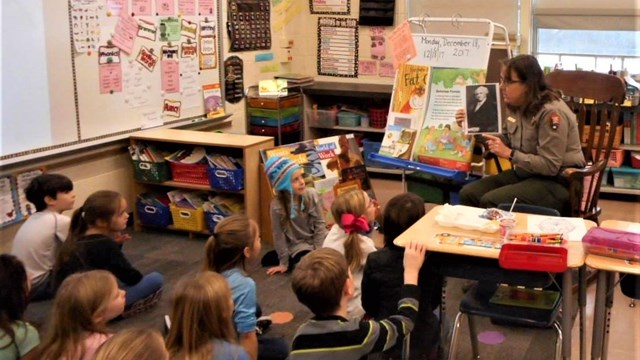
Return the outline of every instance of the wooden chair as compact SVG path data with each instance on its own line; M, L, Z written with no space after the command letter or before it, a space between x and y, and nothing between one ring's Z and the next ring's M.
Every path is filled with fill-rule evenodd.
M583 169L568 168L563 171L563 175L570 185L570 213L565 215L592 220L598 223L598 218L601 212L598 202L601 185L609 157L616 138L620 139L622 128L619 123L620 107L625 98L626 88L624 81L616 76L594 72L582 71L557 70L546 75L545 80L550 87L562 91L565 100L569 106L576 114L579 126L579 131L584 155L589 165Z

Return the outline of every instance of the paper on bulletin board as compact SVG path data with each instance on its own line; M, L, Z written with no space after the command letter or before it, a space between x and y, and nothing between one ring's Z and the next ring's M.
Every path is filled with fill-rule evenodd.
M100 24L98 12L99 12L97 2L86 4L73 4L71 10L72 32L73 42L77 53L84 53L91 50L97 50L100 39Z
M178 15L181 16L192 16L196 15L195 4L195 0L178 0Z
M162 16L171 16L175 14L174 1L172 0L156 0L156 11L157 15Z
M176 60L161 60L161 76L162 90L167 93L176 93L180 91L180 85L179 62Z
M128 1L126 0L107 0L107 13L113 16L118 16L122 13L128 13Z
M159 126L163 125L162 115L159 111L155 110L151 110L149 111L144 111L140 113L141 125L141 129L145 129Z
M377 65L378 61L374 60L359 60L359 75L376 75L377 73Z
M150 81L150 73L139 63L131 59L124 62L123 81L123 87L125 95L124 103L131 108L136 108L150 103L151 92L148 90L151 88Z
M199 15L203 16L208 15L214 15L214 1L212 0L200 0L198 1L199 11Z
M395 70L392 63L390 62L385 61L381 61L379 65L379 76L382 77L395 77Z
M112 43L126 53L131 54L137 34L138 28L138 22L126 12L121 13L112 38Z
M201 104L201 88L200 84L198 62L196 58L182 58L180 61L180 70L181 74L180 79L180 83L183 106L187 108L198 106Z
M136 16L148 16L152 15L152 0L133 0L131 1L132 5L132 13Z
M391 46L392 52L393 68L397 69L399 65L408 61L417 56L417 50L412 35L409 23L405 20L402 24L398 26L392 31L388 37Z

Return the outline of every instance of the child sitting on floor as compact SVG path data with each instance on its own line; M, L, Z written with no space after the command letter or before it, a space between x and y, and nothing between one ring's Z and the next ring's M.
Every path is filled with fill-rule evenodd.
M204 359L231 360L250 360L249 356L241 346L236 345L237 339L232 320L234 310L230 288L226 280L222 275L209 271L204 271L191 278L182 280L176 287L171 318L172 325L167 340L167 346L173 359Z
M315 317L298 328L292 343L291 360L302 359L308 360L323 359L359 359L369 354L384 351L401 342L411 332L418 310L419 290L417 286L419 271L424 260L425 249L422 244L411 242L407 247L404 257L404 285L396 314L380 322L372 320L362 321L347 318L347 305L354 292L353 280L346 259L334 249L325 248L314 251L303 258L292 274L292 287L299 301L306 306L314 313Z
M376 250L373 240L366 235L370 230L370 225L375 220L376 204L364 191L357 189L342 194L333 201L331 208L332 214L336 222L331 229L324 242L323 247L329 247L335 249L345 256L354 281L354 294L349 301L347 309L348 318L361 319L364 314L361 302L361 285L364 266L368 255Z
M370 254L364 267L362 282L362 305L367 314L379 321L392 315L396 312L397 304L401 297L401 291L403 283L403 263L404 249L392 243L396 238L425 215L424 200L418 195L411 193L404 193L395 196L386 204L383 217L384 241L384 248ZM421 290L421 304L419 312L411 338L411 346L410 351L412 359L432 359L436 357L438 348L439 332L438 320L433 311L440 303L442 280L442 276L435 274L436 270L429 271L429 259L427 259L420 272L419 281L419 286ZM401 355L401 346L398 345L385 354L385 358L398 359Z
M169 353L165 347L165 343L160 333L154 330L139 328L133 328L121 331L114 335L100 346L95 356L94 360L111 360L115 359L122 360L169 360Z
M37 176L29 184L25 190L26 199L34 204L37 212L29 216L14 237L11 253L19 258L24 264L31 283L30 300L34 301L51 299L54 295L55 289L52 272L60 247L69 234L70 218L62 214L62 212L73 208L75 200L72 181L64 175L46 173Z
M245 272L245 262L255 259L261 251L260 234L257 223L251 220L244 215L233 215L222 220L216 225L214 233L208 240L205 246L205 257L204 270L213 271L219 273L225 277L231 289L231 293L235 309L233 316L234 325L239 339L239 343L253 359L285 359L288 355L288 345L281 339L262 336L258 339L256 329L259 308L257 305L256 284Z
M40 341L38 331L32 326L23 320L23 316L28 304L29 283L26 271L22 263L17 257L7 254L0 254L0 359L19 359L28 360L37 358L37 350L33 350L39 345Z
M106 323L123 313L125 302L125 292L119 288L115 277L107 271L101 270L94 270L70 275L62 284L58 290L54 302L47 335L41 350L41 360L92 360L99 346L107 340L112 335L106 331Z
M265 162L265 171L273 188L277 193L276 198L272 200L270 207L271 224L275 251L268 252L262 259L262 267L269 267L267 274L271 275L290 271L299 262L302 257L311 251L321 247L327 233L321 196L314 188L307 188L303 176L302 168L295 162L285 157L273 156Z
M56 284L60 283L69 275L77 272L96 269L108 270L117 278L126 292L126 305L124 317L130 317L155 305L158 301L162 290L163 276L156 272L151 273L143 276L138 270L131 265L124 255L121 248L122 242L130 240L130 236L122 234L126 227L129 216L127 212L127 202L123 196L116 192L104 190L95 192L88 197L82 207L74 211L71 224L71 233L61 249L58 260L56 272Z

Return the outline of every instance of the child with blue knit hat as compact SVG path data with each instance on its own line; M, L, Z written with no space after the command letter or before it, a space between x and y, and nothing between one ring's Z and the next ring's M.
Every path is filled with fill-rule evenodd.
M322 200L318 192L313 188L307 188L303 176L303 170L297 163L286 157L274 156L265 161L265 171L275 193L275 198L271 201L270 210L272 232L275 250L267 253L262 260L262 266L268 267L267 274L271 275L292 270L302 257L314 249L321 248L327 232Z

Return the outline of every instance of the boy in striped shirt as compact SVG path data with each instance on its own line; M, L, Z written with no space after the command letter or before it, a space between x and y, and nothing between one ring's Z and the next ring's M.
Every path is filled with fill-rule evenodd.
M305 256L292 273L292 287L299 301L310 309L315 315L312 319L301 325L294 337L290 356L291 360L301 359L310 360L318 359L349 360L364 358L369 354L385 351L403 340L412 330L417 315L420 290L417 285L419 271L424 261L425 253L424 245L412 241L406 248L404 258L404 284L397 314L380 321L369 320L365 321L347 320L347 304L354 291L353 280L344 256L334 249L328 248L318 249Z

